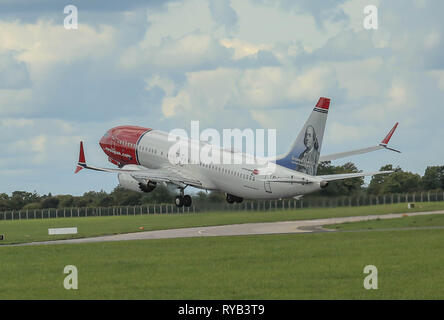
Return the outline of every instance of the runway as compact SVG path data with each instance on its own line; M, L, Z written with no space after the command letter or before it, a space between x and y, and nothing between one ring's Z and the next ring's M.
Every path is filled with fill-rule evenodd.
M381 219L391 219L400 218L406 216L413 216L437 214L444 214L444 211L435 211L433 212L425 212L402 214L390 214L348 217L320 219L292 221L263 223L250 223L229 225L202 227L184 228L164 230L150 231L113 235L74 239L46 241L8 245L2 245L0 247L19 246L45 245L64 244L73 244L103 242L126 241L136 240L159 239L185 238L194 237L240 236L245 235L288 234L326 232L339 232L322 228L326 225Z

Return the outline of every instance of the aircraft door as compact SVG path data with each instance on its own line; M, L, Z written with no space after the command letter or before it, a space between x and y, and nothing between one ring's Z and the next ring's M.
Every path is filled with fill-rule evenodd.
M271 183L267 181L265 181L264 184L265 191L268 193L272 193L271 187Z

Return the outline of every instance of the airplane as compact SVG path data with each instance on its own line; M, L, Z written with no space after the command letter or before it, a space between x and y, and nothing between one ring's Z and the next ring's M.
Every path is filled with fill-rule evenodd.
M82 141L80 144L79 159L75 173L83 169L117 173L120 186L133 191L148 193L154 190L159 183L176 185L180 194L174 199L177 207L191 207L192 197L184 194L184 190L189 186L204 190L214 190L224 192L228 203L240 203L245 199L277 199L292 198L299 199L303 196L326 188L331 181L393 173L393 171L382 171L366 173L353 173L326 175L317 175L318 166L321 162L334 160L384 149L400 153L401 152L387 146L398 126L398 122L378 145L366 148L323 156L320 155L326 122L330 105L330 98L321 97L287 154L269 159L259 159L247 154L214 146L202 141L184 140L193 147L205 147L221 156L233 157L243 161L239 164L228 164L198 160L191 162L189 158L183 159L178 155L172 162L171 151L176 142L166 132L137 126L119 126L108 130L98 143L111 162L118 168L101 168L87 165Z

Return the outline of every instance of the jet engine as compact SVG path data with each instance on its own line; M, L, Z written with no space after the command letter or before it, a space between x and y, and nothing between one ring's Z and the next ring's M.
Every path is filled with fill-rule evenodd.
M321 181L320 184L321 189L324 189L328 187L329 183L328 181Z
M152 191L156 188L157 184L156 182L150 181L145 182L147 183L140 182L134 179L131 175L123 173L119 173L118 176L120 186L126 189L138 192L143 192L148 193Z

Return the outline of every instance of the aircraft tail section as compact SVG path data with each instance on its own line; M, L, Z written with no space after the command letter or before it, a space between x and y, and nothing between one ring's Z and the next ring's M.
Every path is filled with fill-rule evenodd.
M313 111L292 146L289 152L276 160L276 164L280 165L287 168L314 176L316 175L319 161L322 144L330 103L330 99L321 97L315 107Z

